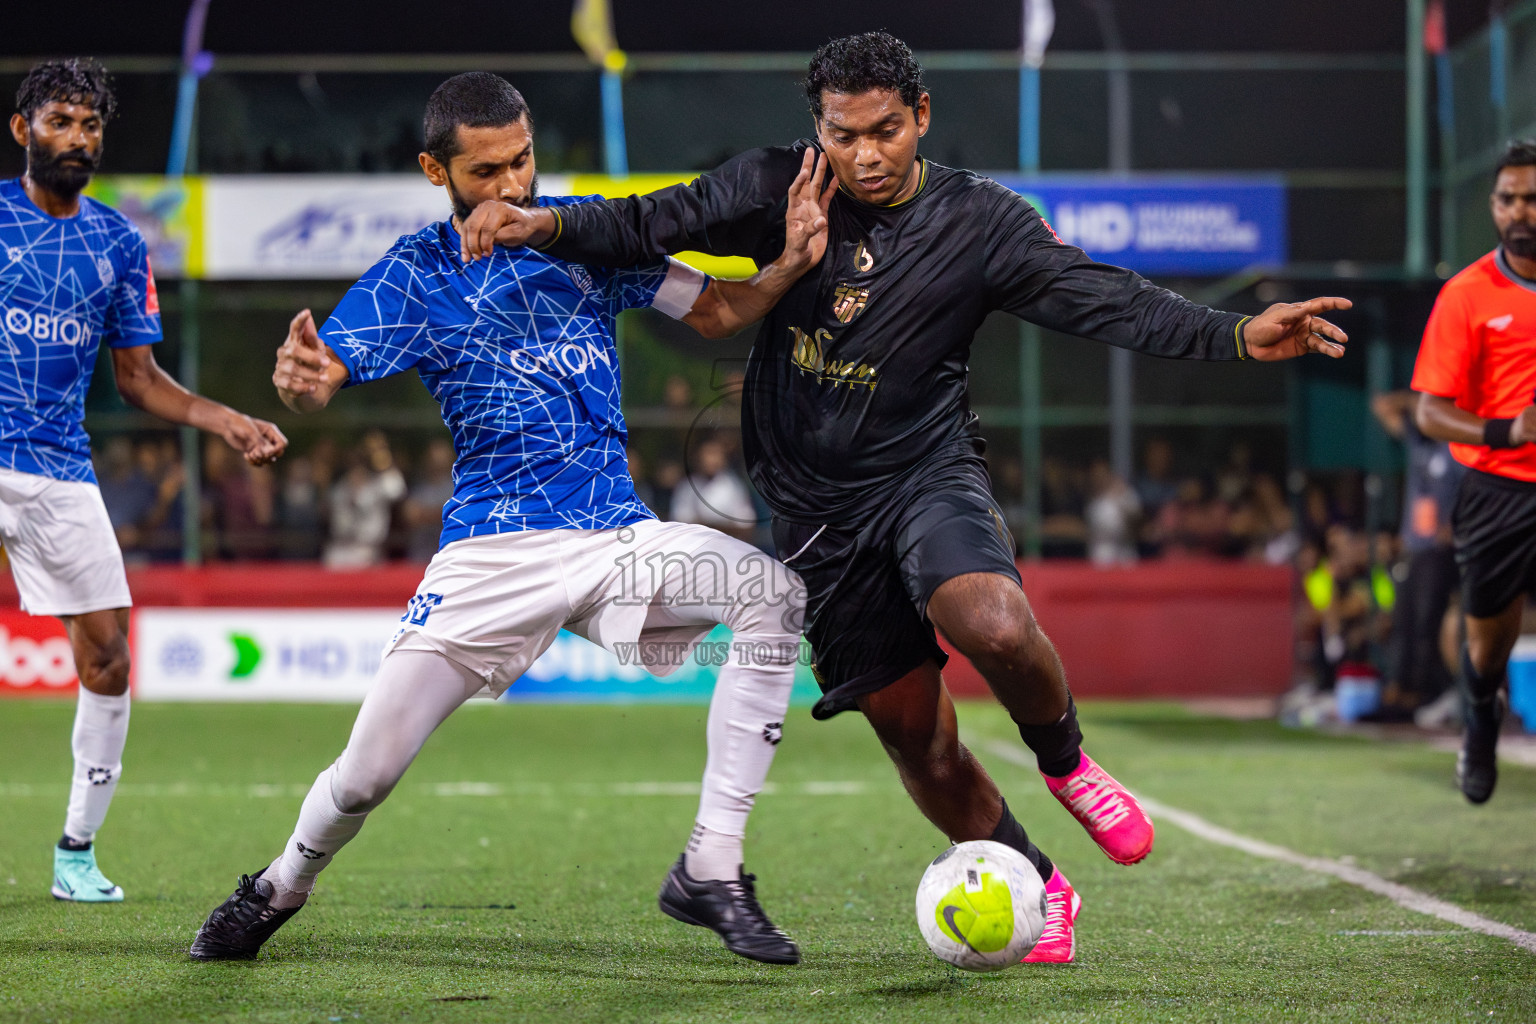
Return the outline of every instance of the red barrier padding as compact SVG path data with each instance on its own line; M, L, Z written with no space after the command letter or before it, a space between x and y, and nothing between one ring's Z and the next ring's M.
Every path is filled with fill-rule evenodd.
M1291 572L1288 568L1234 563L1179 561L1100 570L1082 563L1020 564L1025 590L1037 618L1061 654L1073 692L1084 697L1247 696L1280 694L1292 679ZM137 606L284 607L404 607L422 577L424 566L403 564L358 571L328 571L311 564L272 563L207 566L193 570L169 565L129 570L129 583ZM945 672L946 683L956 695L983 695L988 689L974 667L951 650L952 658ZM8 575L0 578L0 606L17 607L15 590Z
M1060 653L1072 691L1082 697L1266 696L1283 693L1293 681L1292 576L1289 568L1238 563L1178 561L1150 563L1122 569L1097 569L1081 563L1020 564L1024 587L1037 619ZM985 695L986 684L972 665L946 644L952 658L944 673L947 686L957 695Z

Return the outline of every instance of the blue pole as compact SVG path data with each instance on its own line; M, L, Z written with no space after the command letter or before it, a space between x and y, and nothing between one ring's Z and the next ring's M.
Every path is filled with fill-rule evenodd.
M1496 113L1496 124L1499 135L1498 142L1502 145L1507 141L1509 133L1507 75L1508 64L1507 55L1507 28L1503 14L1498 14L1491 19L1489 30L1490 87L1490 102Z
M623 109L622 76L618 71L604 69L602 73L601 90L606 173L611 176L623 176L629 173Z
M1019 106L1018 163L1020 170L1027 173L1038 172L1040 167L1040 69L1026 65L1021 66L1019 76Z
M207 11L211 0L192 0L184 26L182 64L171 144L167 164L167 176L185 175L192 138L194 113L198 81L212 67L212 55L202 50Z
M188 66L183 70L178 83L178 93L166 173L170 177L178 177L185 174L192 133L193 119L198 82L195 72Z

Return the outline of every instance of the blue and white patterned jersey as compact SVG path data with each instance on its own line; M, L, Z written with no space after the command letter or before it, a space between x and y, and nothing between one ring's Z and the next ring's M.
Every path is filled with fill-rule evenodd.
M0 182L0 467L61 480L95 482L87 436L83 427L84 403L101 343L116 348L150 344L162 338L158 304L145 241L127 217L91 198L81 197L78 215L54 219L31 202L18 179Z
M349 385L416 369L440 407L455 444L454 493L444 507L440 544L487 534L549 528L605 529L654 518L636 495L627 465L627 430L620 411L620 376L614 336L614 318L623 309L652 306L678 319L685 315L708 282L704 275L671 260L620 270L570 264L529 249L497 248L492 256L466 265L460 258L460 237L450 222L438 222L402 239L348 291L318 333L349 371ZM542 206L591 200L562 197L540 199Z

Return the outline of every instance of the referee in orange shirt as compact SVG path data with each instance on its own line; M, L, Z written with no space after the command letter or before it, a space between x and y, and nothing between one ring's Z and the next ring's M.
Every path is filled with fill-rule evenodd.
M1482 804L1490 798L1496 782L1496 746L1507 700L1504 690L1507 663L1519 633L1527 593L1536 587L1536 386L1536 139L1511 143L1498 165L1490 206L1501 244L1446 283L1436 301L1419 352L1411 387L1420 393L1415 420L1424 435L1450 442L1452 455L1470 468L1460 488L1452 519L1456 556L1461 572L1465 633L1461 661L1467 700L1467 720L1457 767L1458 786L1469 801Z

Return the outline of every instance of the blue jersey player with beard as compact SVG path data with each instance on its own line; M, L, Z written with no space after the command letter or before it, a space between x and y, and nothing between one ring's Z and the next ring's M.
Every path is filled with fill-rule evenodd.
M320 409L343 387L415 370L438 402L455 445L454 492L444 509L441 545L401 620L343 753L317 780L303 803L293 835L275 860L241 879L235 892L206 919L190 950L197 960L248 959L306 900L319 874L390 792L434 729L471 695L510 687L563 628L609 648L634 650L656 675L669 674L717 623L731 628L737 653L719 674L707 721L708 755L694 830L662 885L659 907L673 918L715 930L733 953L766 963L796 964L799 948L765 916L741 859L746 820L780 739L799 648L803 585L787 568L741 541L699 525L658 522L638 498L628 471L613 320L624 309L651 306L712 337L726 337L761 317L823 253L832 182L811 157L789 190L784 252L747 282L714 281L671 259L623 269L574 264L527 250L501 249L490 259L468 261L458 228L477 203L489 200L525 206L581 202L537 197L531 116L520 94L495 74L470 73L446 81L429 100L421 165L432 183L447 188L456 216L405 237L351 289L319 329L307 310L294 317L273 377L283 401L298 412Z
M26 172L20 179L0 182L0 533L24 611L61 618L67 630L81 685L73 734L74 773L63 834L55 850L52 892L57 899L84 902L120 902L123 891L102 875L92 846L120 778L129 714L128 590L123 560L92 469L89 440L83 428L84 403L100 345L109 348L118 391L127 402L161 418L218 434L253 464L267 463L282 454L287 442L277 427L186 391L157 366L149 347L161 337L158 303L145 241L125 216L80 194L100 162L104 128L116 109L108 74L92 60L41 62L22 83L10 127L14 140L27 150Z

